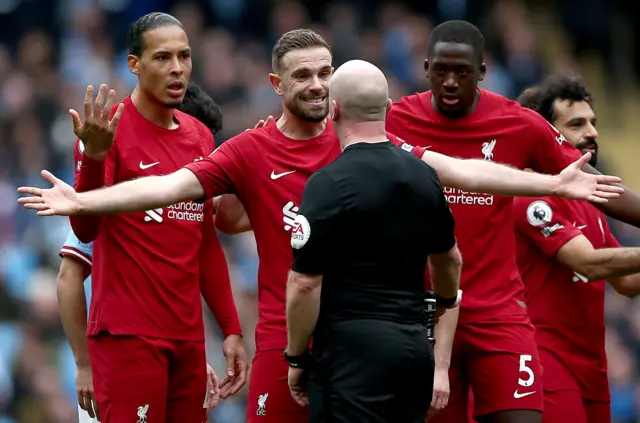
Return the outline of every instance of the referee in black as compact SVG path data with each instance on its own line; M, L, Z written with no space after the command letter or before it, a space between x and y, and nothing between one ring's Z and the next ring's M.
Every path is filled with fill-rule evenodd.
M334 162L312 175L306 185L291 239L295 261L287 283L287 310L288 344L284 357L289 363L289 384L292 396L301 405L310 405L312 423L423 423L431 402L434 372L433 345L429 343L424 318L424 272L429 260L434 289L439 296L454 303L458 293L461 261L454 236L454 222L436 173L430 166L408 152L396 147L387 140L384 121L388 102L387 78L371 63L355 60L342 65L332 77L330 92L334 125L344 151ZM307 349L313 334L312 353Z

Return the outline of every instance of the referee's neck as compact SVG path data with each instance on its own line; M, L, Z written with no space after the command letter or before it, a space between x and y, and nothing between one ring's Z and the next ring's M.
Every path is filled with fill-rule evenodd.
M341 146L343 150L349 145L360 143L375 143L387 141L386 129L385 128L385 121L369 121L365 122L340 122L335 129L339 135Z

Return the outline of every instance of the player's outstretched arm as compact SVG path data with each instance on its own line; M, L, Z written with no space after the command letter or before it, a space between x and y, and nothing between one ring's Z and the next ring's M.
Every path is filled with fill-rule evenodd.
M640 248L609 248L595 249L589 240L583 235L578 235L563 245L558 251L556 255L557 260L569 267L580 276L589 281L609 280L614 288L624 295L634 296L640 293L640 284L634 281L638 278L624 280L622 277L635 274L640 272ZM633 282L635 292L631 292L629 282Z
M33 187L18 187L18 192L32 196L19 198L18 202L28 209L37 210L37 214L41 216L63 215L68 216L88 214L110 214L140 211L171 205L181 201L202 199L205 194L203 187L194 173L186 169L181 169L171 174L162 176L151 176L125 182L107 188L81 193L76 193L73 188L47 171L42 172L43 178L52 184L52 188L44 189Z
M560 173L554 176L522 171L508 166L477 159L457 159L433 152L427 150L421 158L437 171L443 185L453 187L472 192L480 192L508 196L558 196L573 199L587 200L596 203L606 202L610 199L617 198L623 190L618 187L607 184L620 182L620 178L613 176L588 174L580 170L590 159L590 153L583 156Z

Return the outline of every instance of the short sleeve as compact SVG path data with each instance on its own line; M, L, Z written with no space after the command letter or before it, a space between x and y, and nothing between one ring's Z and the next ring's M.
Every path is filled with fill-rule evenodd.
M203 159L187 165L185 168L193 172L200 182L205 192L205 200L224 194L237 193L237 187L241 186L245 167L244 164L245 159L239 148L241 145L240 139L242 134L228 141L213 151L210 155Z
M64 244L59 253L60 257L71 257L76 259L89 266L93 265L92 264L92 247L93 243L82 243L76 236L73 231L69 231L68 236Z
M561 247L574 238L582 233L569 219L566 210L558 200L548 197L539 198L519 197L514 200L514 212L515 230L518 235L534 244L545 256L554 257Z
M341 208L340 200L336 193L334 182L324 172L315 172L308 181L304 190L299 212L295 220L294 226L291 232L291 245L293 249L293 270L299 273L318 275L324 275L328 268L328 264L331 260L331 248L335 246L333 241L338 230L339 219Z
M522 108L522 110L526 119L530 122L529 128L527 128L528 142L530 149L530 158L528 166L536 172L556 175L562 171L562 170L581 157L581 152L571 145L557 129L534 111Z
M387 137L395 146L399 147L404 150L410 152L417 157L421 159L427 149L423 147L414 146L408 143L402 139L388 132L387 133Z
M435 226L434 231L434 235L432 238L432 245L429 252L431 254L442 254L452 249L456 244L456 240L454 232L455 227L454 218L446 199L436 171L432 168L430 168L434 178L435 188L438 192L437 197L438 200L435 211L435 218L433 221Z

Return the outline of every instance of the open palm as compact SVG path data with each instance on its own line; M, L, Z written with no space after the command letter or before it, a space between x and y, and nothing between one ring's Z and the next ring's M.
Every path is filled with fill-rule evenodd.
M587 200L596 203L603 203L610 199L616 198L625 191L623 188L608 184L618 183L622 180L619 177L606 175L596 175L584 172L580 169L588 163L591 157L591 153L587 153L563 170L559 175L560 181L560 187L558 196L570 199L583 200Z
M22 194L27 194L31 196L18 198L18 203L22 204L25 209L37 210L37 215L42 216L52 216L56 215L67 216L78 214L80 209L78 199L78 195L72 187L56 177L48 171L44 170L41 173L42 177L52 185L50 189L45 189L34 187L22 187L18 188L18 192Z

